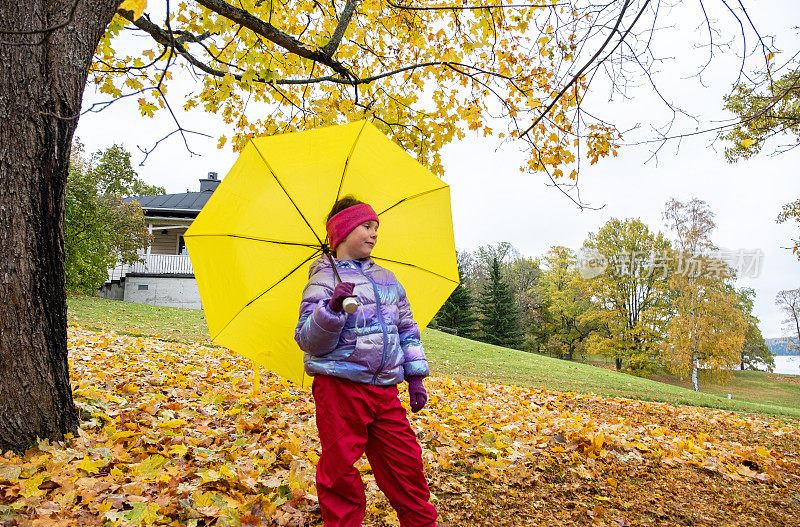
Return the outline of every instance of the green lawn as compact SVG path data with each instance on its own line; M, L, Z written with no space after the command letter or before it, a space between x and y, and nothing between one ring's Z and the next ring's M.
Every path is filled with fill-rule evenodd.
M109 300L103 298L81 295L68 295L68 319L70 323L74 322L91 329L113 330L120 334L135 335L150 335L169 340L195 341L210 340L203 312L199 310L165 307Z
M700 393L687 389L688 382L664 375L646 379L600 367L502 348L462 338L427 328L423 333L423 339L433 375L542 388L666 402L800 418L800 376L779 376L756 371L736 372L733 380L724 386L704 384ZM197 341L209 338L202 311L144 305L86 296L69 296L68 301L69 321L89 328L113 330L119 333L139 335L151 335L171 340ZM731 394L731 401L724 396Z

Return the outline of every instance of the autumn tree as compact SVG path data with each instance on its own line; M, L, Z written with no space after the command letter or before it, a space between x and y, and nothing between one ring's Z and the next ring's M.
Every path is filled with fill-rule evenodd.
M576 353L585 354L587 340L598 327L596 307L592 299L592 291L589 284L577 273L575 252L563 246L555 246L550 248L543 258L545 269L541 282L541 289L546 311L541 322L542 330L546 337L544 344L546 352L571 361Z
M674 305L674 312L669 324L667 343L664 348L671 370L682 376L691 376L693 390L699 391L699 376L701 372L709 380L724 382L732 376L732 372L740 365L748 324L739 308L737 296L729 292L723 281L715 278L704 277L691 281L674 274L672 282L678 295Z
M475 305L471 294L465 283L466 279L463 269L463 265L459 262L458 268L459 274L459 283L437 313L434 319L436 324L443 327L455 330L457 335L467 338L472 338L475 336L477 319L474 313Z
M124 202L122 196L164 194L164 188L147 185L139 178L130 163L130 153L120 146L115 145L93 155L93 163L88 163L80 159L82 149L81 145L73 145L70 168L66 190L64 231L66 284L68 290L93 294L108 278L108 269L120 261L130 263L139 259L138 251L147 247L151 238L145 223L143 212L138 202Z
M583 102L595 74L609 72L619 93L633 80L626 65L642 66L644 74L660 59L649 50L662 9L651 0L626 0L612 3L574 2L520 3L479 0L460 7L434 0L349 0L284 2L205 0L166 2L145 13L146 0L4 0L0 11L0 220L6 228L0 238L0 297L7 299L0 325L0 365L4 381L0 388L0 449L26 447L38 437L58 439L77 428L77 416L71 398L67 364L63 229L70 146L81 112L98 111L121 98L135 97L144 116L163 111L175 120L174 134L189 148L194 133L181 124L166 91L176 71L186 69L199 84L179 104L219 115L235 132L218 140L240 147L252 136L367 118L438 175L442 173L440 149L471 131L503 141L515 139L527 148L526 170L547 174L553 181L575 182L581 159L593 163L616 152L619 135L613 124L594 116ZM109 99L80 108L87 80ZM264 109L255 114L245 111L254 104ZM131 34L148 37L125 40Z
M736 85L731 93L724 98L724 108L734 113L738 120L735 127L722 136L730 142L725 150L725 158L732 162L741 159L747 159L761 152L768 140L774 137L784 135L800 137L800 69L792 69L776 79L770 74L762 76L754 83L741 83ZM797 144L793 141L781 149L793 148ZM768 63L771 68L774 55L769 57Z
M538 260L530 257L518 257L505 268L505 276L515 298L524 340L523 347L526 351L538 351L542 339L543 331L540 316L546 301L542 292L541 283L543 274Z
M721 381L726 380L740 363L740 353L743 346L747 323L738 305L738 299L726 286L732 275L727 264L714 256L715 246L711 240L711 234L716 226L713 212L703 200L695 198L685 203L672 199L666 204L663 217L668 227L676 236L672 255L676 263L670 281L670 288L675 294L669 326L667 343L662 348L674 371L691 377L693 390L699 391L698 375L701 367L711 376Z
M645 371L655 366L666 327L670 305L668 282L669 278L670 242L660 233L654 233L639 219L620 220L613 217L595 233L590 233L583 245L584 254L595 255L596 264L603 264L598 275L588 280L592 293L600 304L598 320L603 329L591 337L590 350L613 357L618 371L626 361L634 371ZM584 273L591 272L592 268L584 268Z
M754 82L737 84L731 94L725 97L725 109L733 112L737 119L736 126L722 136L729 141L725 151L725 158L730 162L751 158L761 152L768 140L775 137L788 136L793 139L776 149L780 153L795 148L800 140L800 69L794 68L775 80L772 75L774 53L769 54L767 74ZM777 224L791 221L800 222L800 198L784 205L777 218ZM800 236L792 240L792 251L800 260Z
M797 200L784 204L777 218L776 222L779 224L793 221L793 222L800 225L800 197ZM800 233L797 237L791 240L793 245L790 248L798 259L800 259Z
M796 289L786 290L779 291L776 297L776 304L786 317L783 322L789 330L790 335L788 349L800 350L800 288Z
M766 367L768 371L773 372L775 365L772 353L769 349L758 325L759 319L753 314L754 302L756 293L754 289L745 287L734 291L738 300L738 307L742 314L747 325L742 348L740 352L740 370L748 369L757 370L762 365Z
M480 314L479 325L481 333L480 340L487 343L512 348L519 348L523 340L519 324L519 315L514 297L510 287L503 278L499 261L495 257L489 270L489 275L479 300L478 310Z

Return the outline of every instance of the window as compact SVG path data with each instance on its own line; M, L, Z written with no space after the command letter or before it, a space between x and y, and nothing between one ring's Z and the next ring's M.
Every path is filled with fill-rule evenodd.
M138 290L143 291L148 290L149 287L148 284L138 284Z

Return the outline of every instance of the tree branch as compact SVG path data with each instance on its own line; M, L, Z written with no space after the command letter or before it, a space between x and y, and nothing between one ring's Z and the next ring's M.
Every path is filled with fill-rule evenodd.
M567 2L561 3L535 4L507 4L485 5L457 6L453 5L449 6L419 7L413 7L406 5L395 4L392 0L387 0L388 5L396 9L411 11L432 11L447 10L451 11L466 10L498 9L515 8L551 8L560 6L571 5Z
M279 30L275 26L256 17L245 10L233 6L221 0L195 0L198 4L254 32L290 52L302 57L327 66L344 78L349 79L355 78L348 68L319 49L313 50L297 39Z
M614 27L603 44L594 55L562 89L559 93L532 124L525 131L520 134L520 137L528 134L556 104L566 92L572 84L576 82L584 72L600 55L616 33L627 9L632 0L626 0Z
M357 2L357 0L348 0L340 16L338 24L332 36L327 44L321 48L322 53L329 57L332 57L339 45L354 13Z

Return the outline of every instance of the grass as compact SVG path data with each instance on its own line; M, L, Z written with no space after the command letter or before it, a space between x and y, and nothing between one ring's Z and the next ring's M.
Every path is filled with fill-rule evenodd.
M209 334L202 310L175 308L109 300L103 298L83 295L68 295L68 320L88 328L98 330L112 330L120 334L133 335L150 335L173 341L209 341Z
M800 376L775 375L756 371L735 372L733 379L727 385L701 384L701 393L687 389L689 382L665 375L642 378L601 367L498 347L466 339L431 329L424 329L423 339L433 375L542 388L566 392L594 393L599 395L665 402L795 418L800 420ZM208 341L209 337L202 311L122 302L87 296L69 296L68 301L69 321L93 329L112 330L122 334L151 335L170 340L185 341ZM731 393L731 401L726 398L726 393Z
M800 376L776 376L763 371L735 372L733 380L724 386L708 384L701 385L703 391L695 392L685 387L672 384L680 382L677 378L662 375L662 382L587 364L502 348L427 329L423 337L432 373L454 378L466 378L481 381L523 386L530 386L568 392L594 393L599 395L658 401L679 404L800 418ZM726 393L731 393L733 399L727 400ZM786 378L787 383L774 378Z

